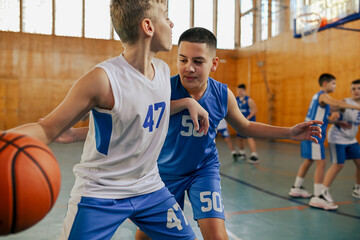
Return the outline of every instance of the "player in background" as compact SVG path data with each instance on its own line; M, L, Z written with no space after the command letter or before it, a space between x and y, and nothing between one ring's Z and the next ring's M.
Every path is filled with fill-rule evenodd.
M328 119L330 111L330 106L338 108L347 108L360 110L360 106L349 104L343 101L332 98L329 94L335 91L336 85L336 79L333 75L326 73L320 75L319 80L320 91L316 93L313 97L305 119L306 121L317 120L323 121L325 123L321 126L323 135L323 139L318 139L318 144L310 141L301 141L301 155L304 161L299 168L295 182L289 193L290 196L295 197L308 198L312 196L309 192L304 189L303 185L304 179L311 165L315 162L316 164L316 168L314 176L314 196L309 203L310 206L324 204L321 200L320 202L318 197L321 193L323 188L323 182L326 164L325 157L325 150L324 143L326 134L326 130L328 123ZM331 208L336 209L332 206L328 206L330 210Z
M228 147L231 152L234 162L235 160L236 162L239 155L239 154L235 149L233 144L230 138L230 134L228 128L227 123L225 119L222 119L219 124L217 130L218 134L219 134L222 136Z
M344 109L341 111L332 113L330 118L335 122L330 128L328 132L328 140L331 156L332 165L326 172L323 183L324 187L321 194L316 202L325 202L322 204L312 206L317 207L327 210L330 205L332 210L338 207L334 202L329 189L333 181L344 166L345 160L351 159L355 162L356 171L355 175L356 183L353 189L352 195L356 198L360 198L360 147L356 137L359 129L360 119L360 111L352 109ZM351 82L351 97L343 99L347 104L360 105L360 78Z
M239 84L237 90L237 96L236 98L238 106L244 116L245 117L250 121L256 121L256 114L257 110L256 105L253 99L248 96L246 90L246 85L244 84ZM247 139L251 153L250 157L247 160L248 162L253 163L257 163L259 162L256 148L256 143L254 139L250 137L244 136L238 133L237 136L237 142L239 149L239 158L242 159L246 159L245 146L245 140Z

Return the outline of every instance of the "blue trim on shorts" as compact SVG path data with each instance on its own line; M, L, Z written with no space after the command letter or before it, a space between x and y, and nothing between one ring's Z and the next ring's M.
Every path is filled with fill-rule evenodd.
M330 145L331 162L337 164L344 164L346 160L359 159L360 159L360 147L359 143L349 144L335 144L330 143Z

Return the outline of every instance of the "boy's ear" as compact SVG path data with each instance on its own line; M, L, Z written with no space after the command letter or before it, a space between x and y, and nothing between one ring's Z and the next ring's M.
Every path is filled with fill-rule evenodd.
M154 32L154 27L152 22L149 18L145 18L142 22L141 26L142 28L142 29L146 35L150 37L153 36Z
M212 60L212 64L211 71L214 72L215 72L218 66L219 62L219 58L218 57L214 57Z

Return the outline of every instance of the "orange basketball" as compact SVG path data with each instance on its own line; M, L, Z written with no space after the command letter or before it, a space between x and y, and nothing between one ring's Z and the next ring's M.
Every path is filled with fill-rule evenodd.
M60 169L56 159L51 151L46 144L30 137L14 133L0 133L0 235L5 235L18 232L26 229L32 226L42 219L52 208L58 196L60 188L61 180Z

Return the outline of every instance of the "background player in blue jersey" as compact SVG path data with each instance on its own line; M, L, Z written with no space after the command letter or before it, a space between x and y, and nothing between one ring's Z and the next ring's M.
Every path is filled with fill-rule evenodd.
M318 120L325 122L321 127L324 138L318 140L318 144L310 141L301 141L301 155L305 160L299 168L295 182L293 186L290 190L289 195L293 197L297 197L308 198L312 196L309 192L305 190L303 186L304 178L310 167L315 160L316 164L316 167L314 179L314 197L310 199L309 206L320 207L327 209L335 209L337 208L328 203L320 195L323 188L323 180L326 166L325 155L325 150L324 143L326 134L326 130L328 123L328 119L330 111L330 106L338 108L350 108L359 110L360 106L349 104L343 101L334 99L328 94L334 92L336 85L336 78L332 75L324 72L319 78L320 91L313 96L305 121Z
M256 121L256 114L257 110L256 105L253 99L248 96L246 90L246 85L244 84L240 84L237 88L237 95L236 100L239 108L244 116L245 117L250 121ZM245 139L247 139L251 153L251 155L247 162L253 163L257 163L259 162L256 149L256 144L254 138L249 137L241 135L242 134L237 134L237 141L239 149L239 158L242 159L246 159L245 148Z
M330 119L333 118L335 122L328 131L328 140L330 149L332 165L327 171L325 175L323 184L324 188L321 195L324 200L328 202L326 206L331 205L334 209L338 205L335 205L329 190L331 184L344 165L345 160L351 159L355 162L356 171L355 175L356 183L353 189L352 195L357 198L360 198L360 147L356 137L359 129L360 119L360 111L352 109L345 109L342 111L332 113ZM351 82L351 98L345 98L344 101L350 104L355 104L360 105L360 78Z
M110 239L120 224L128 218L154 239L195 239L195 235L174 198L161 180L157 166L157 159L166 136L170 112L176 112L188 108L195 123L194 129L198 129L198 112L201 119L201 125L206 127L199 130L203 135L208 125L207 117L208 113L193 99L179 100L170 110L170 69L164 62L153 57L160 51L169 51L172 47L171 37L173 24L168 18L166 0L112 0L110 6L112 23L122 42L124 51L121 55L98 64L88 73L77 80L62 103L40 122L28 124L9 130L31 136L48 144L81 119L84 115L91 111L89 127L80 164L75 165L73 171L76 178L68 205L67 211L60 239Z
M169 191L174 194L180 206L184 206L185 191L188 195L193 209L194 217L197 221L204 239L228 239L225 227L225 219L220 187L219 160L218 152L215 145L216 129L219 123L224 118L238 132L247 136L263 138L277 138L297 140L311 140L317 142L313 135L321 138L320 127L311 125L323 123L319 121L312 121L296 125L292 127L279 127L248 121L242 114L237 104L234 94L223 84L209 77L210 72L216 71L219 60L216 56L216 37L209 31L203 28L191 28L183 33L179 38L177 63L179 74L171 78L171 100L187 98L195 99L209 113L209 128L207 136L195 130L188 111L184 110L175 114L170 117L168 134L158 160L159 171L162 178ZM148 239L139 231L136 239Z

